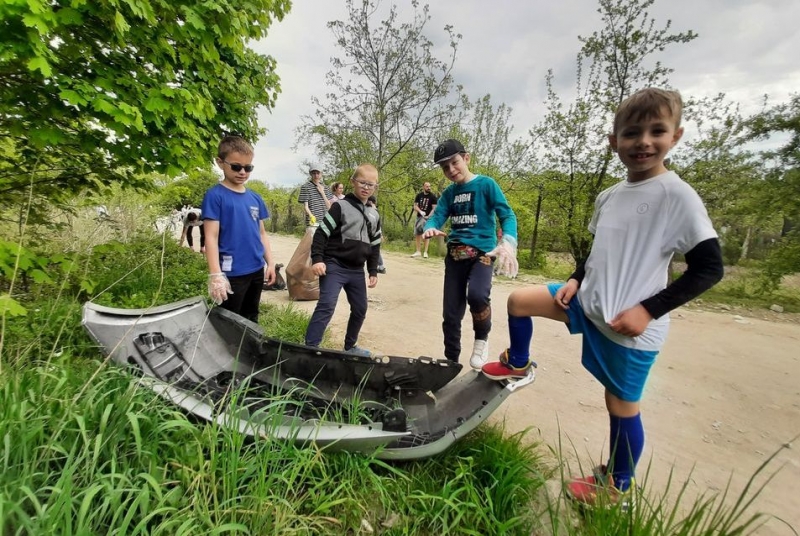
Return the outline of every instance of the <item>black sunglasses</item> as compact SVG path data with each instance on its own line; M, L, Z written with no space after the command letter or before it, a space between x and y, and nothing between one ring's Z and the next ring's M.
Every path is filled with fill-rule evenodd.
M235 172L240 172L243 168L246 173L251 173L254 169L254 165L244 165L233 163L228 162L223 160L223 164L224 163L230 166L231 170Z

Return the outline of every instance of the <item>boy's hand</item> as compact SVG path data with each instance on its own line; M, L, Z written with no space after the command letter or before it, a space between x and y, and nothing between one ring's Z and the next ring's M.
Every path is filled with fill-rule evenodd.
M437 229L429 229L425 231L424 232L422 236L425 239L429 239L435 236L446 236L446 233L443 232Z
M317 276L322 276L326 275L326 264L323 262L318 262L320 263L316 263L311 266L312 272Z
M209 275L208 284L208 292L209 296L216 305L222 304L227 298L229 294L233 294L230 284L226 276L222 273L218 273Z
M569 279L566 284L559 288L554 296L554 300L557 306L564 310L568 310L570 302L577 292L579 287L578 281L574 279Z
M368 281L368 288L375 288L377 285L378 281L378 277L376 276L369 276Z
M611 329L616 332L629 337L635 337L641 335L647 327L652 318L648 311L640 304L621 312L608 324Z
M266 264L265 267L265 279L267 285L272 285L276 279L276 274L274 265Z
M496 259L495 264L496 270L499 275L504 275L510 278L515 278L518 273L519 266L516 258L517 250L513 244L503 239L494 249L486 253L487 257L492 257Z

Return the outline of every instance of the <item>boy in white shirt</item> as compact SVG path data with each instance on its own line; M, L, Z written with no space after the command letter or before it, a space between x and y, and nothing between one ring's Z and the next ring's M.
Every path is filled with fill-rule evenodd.
M640 399L649 371L666 338L669 322L668 312L693 299L717 283L723 276L722 256L717 236L700 196L665 165L663 160L684 134L681 125L682 101L678 92L649 88L640 90L621 103L608 141L628 171L628 178L599 194L589 229L595 237L589 258L577 268L566 283L531 287L514 291L507 300L511 346L501 354L499 361L486 364L481 371L490 378L499 380L524 376L534 367L529 348L533 333L533 315L564 322L572 334L583 333L582 365L605 387L605 402L610 418L610 456L607 464L594 469L594 474L569 481L566 493L575 500L592 506L602 492L605 502L620 502L634 485L634 472L644 447L644 430L640 414ZM675 252L685 254L687 271L667 286L669 262Z

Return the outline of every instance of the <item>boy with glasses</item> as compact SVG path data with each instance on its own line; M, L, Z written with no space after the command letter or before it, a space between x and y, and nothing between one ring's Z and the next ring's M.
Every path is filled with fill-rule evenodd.
M206 257L209 269L208 292L214 303L257 323L262 289L266 280L267 285L274 283L276 275L270 244L263 221L270 216L261 196L245 187L253 168L253 147L240 136L227 136L220 141L216 163L223 173L223 180L206 192L201 207L205 231Z
M516 259L517 235L517 219L496 181L487 176L474 174L469 169L470 155L458 140L448 139L439 145L434 152L434 163L440 166L444 174L452 183L442 193L434 211L424 226L423 239L448 235L439 230L449 218L450 231L447 241L443 295L443 324L445 358L458 362L461 351L461 324L468 304L471 313L475 337L470 363L471 368L479 370L488 360L488 336L491 329L491 312L490 297L495 257L499 273L515 277L518 267ZM503 234L498 246L495 219L499 219Z
M352 192L333 205L315 232L311 249L312 269L315 275L319 276L319 299L311 318L305 336L305 344L309 346L320 346L325 331L334 313L340 292L344 289L351 308L344 343L344 351L361 356L371 356L371 352L356 345L366 315L368 304L364 267L366 263L369 289L377 285L377 271L380 255L381 231L380 218L376 208L368 202L378 185L378 173L375 167L369 164L361 164L355 171L351 179Z

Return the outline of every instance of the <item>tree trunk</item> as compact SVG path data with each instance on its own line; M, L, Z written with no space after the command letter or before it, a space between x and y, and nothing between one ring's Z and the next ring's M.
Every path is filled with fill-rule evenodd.
M749 252L749 245L751 240L752 234L752 226L748 226L745 237L742 244L741 251L739 259L739 262L746 260L748 256Z
M538 239L538 228L540 220L543 192L542 185L539 185L538 190L539 190L536 207L534 227L533 230L530 247L530 261L532 265L535 263L535 259Z
M782 228L781 237L785 236L789 233L797 228L797 222L790 219L784 216L783 226Z
M270 215L271 225L270 232L274 233L278 232L279 228L279 212L277 202L273 201L270 208Z

